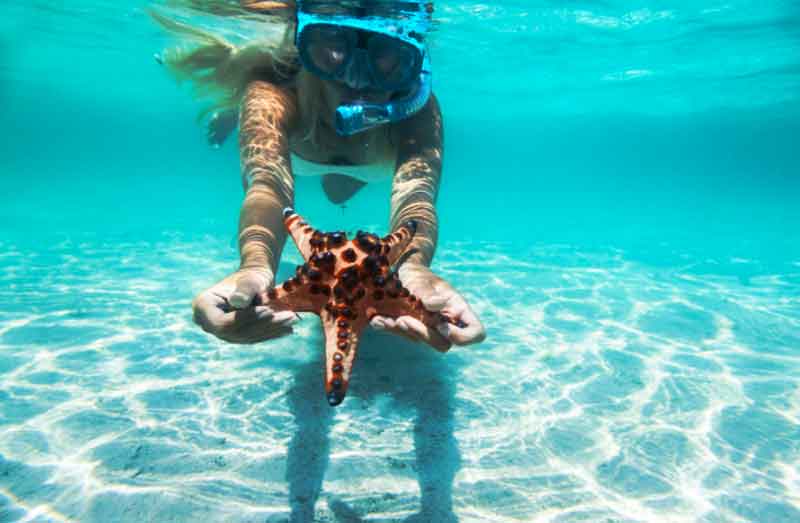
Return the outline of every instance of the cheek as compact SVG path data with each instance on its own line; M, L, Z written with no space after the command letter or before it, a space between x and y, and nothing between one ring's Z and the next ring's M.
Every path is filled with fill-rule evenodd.
M323 84L323 96L326 103L329 107L334 108L340 104L342 99L342 95L341 88L335 84L331 82L325 81Z

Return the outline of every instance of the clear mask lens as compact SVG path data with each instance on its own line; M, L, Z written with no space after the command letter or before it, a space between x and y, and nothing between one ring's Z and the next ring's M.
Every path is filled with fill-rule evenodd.
M422 59L420 50L411 44L383 34L329 24L314 24L304 28L299 40L301 58L305 66L314 73L325 78L385 90L401 90L409 88L419 75ZM351 78L352 74L356 69L363 78Z

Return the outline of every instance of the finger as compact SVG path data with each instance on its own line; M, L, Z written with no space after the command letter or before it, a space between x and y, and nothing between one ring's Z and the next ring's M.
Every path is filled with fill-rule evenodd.
M384 318L380 316L374 316L370 321L370 326L375 329L378 330L384 330L386 329L386 325L385 318Z
M298 322L301 318L298 314L293 311L281 311L274 314L269 322L276 325L285 326L290 326Z
M369 323L379 330L397 330L396 320L385 316L375 316Z
M275 312L270 307L266 306L255 306L254 308L255 316L258 321L267 321L272 320L275 316Z
M295 312L290 310L277 312L268 306L253 306L254 319L260 322L266 322L286 324L291 324L300 320L302 318Z
M418 341L426 343L439 351L447 351L451 346L451 342L436 330L430 328L418 319L408 316L402 316L396 320L397 326L410 337Z
M236 284L236 288L229 298L230 304L237 309L242 309L251 305L255 296L261 292L266 291L266 280L261 276L254 273L248 273L239 277Z
M260 324L255 324L242 329L238 329L234 332L227 332L219 336L227 342L242 344L251 344L277 338L286 335L291 334L294 330L290 327L271 324L266 325Z
M444 296L434 293L421 299L424 307L428 310L432 312L438 312L442 310L448 302L448 297Z
M254 307L234 312L235 318L233 322L220 331L218 335L223 339L235 343L254 343L281 336L292 332L292 324L300 317L290 311L284 311L273 316L267 320L259 320L258 315Z
M485 338L485 331L481 323L477 318L473 317L471 321L467 322L462 318L464 327L448 323L442 323L437 328L441 335L458 345L465 345L482 342Z
M206 294L198 298L193 308L193 318L196 324L202 327L205 331L213 333L234 321L234 314L223 310L220 305L226 303L212 295Z

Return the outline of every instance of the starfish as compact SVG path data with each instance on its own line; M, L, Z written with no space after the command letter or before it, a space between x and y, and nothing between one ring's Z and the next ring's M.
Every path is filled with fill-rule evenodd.
M432 327L444 321L459 324L441 313L428 311L419 299L403 286L398 276L391 268L406 251L416 231L416 221L408 221L395 232L382 238L360 230L351 241L345 232L323 233L313 228L290 207L284 210L284 224L306 262L298 267L294 276L260 296L257 300L275 311L311 312L320 316L324 327L326 362L325 389L328 402L331 406L340 405L347 391L360 336L373 317L379 315L390 317L411 316Z

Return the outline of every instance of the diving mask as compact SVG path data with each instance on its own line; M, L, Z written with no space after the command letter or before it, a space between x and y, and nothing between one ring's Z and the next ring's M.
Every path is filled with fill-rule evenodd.
M422 39L430 24L429 15L421 10L400 18L379 17L375 16L360 18L339 14L308 12L299 4L296 44L301 62L306 69L322 78L343 83L356 90L376 90L396 93L392 100L384 104L374 104L361 101L345 104L336 109L336 131L343 135L350 135L384 123L402 120L414 114L424 106L431 93L429 60Z

